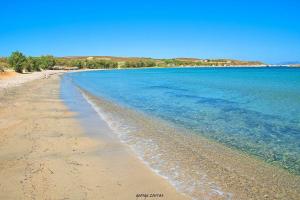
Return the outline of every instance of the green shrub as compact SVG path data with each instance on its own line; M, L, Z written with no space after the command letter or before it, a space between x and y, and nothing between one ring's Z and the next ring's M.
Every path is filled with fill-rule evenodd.
M46 55L48 56L42 56L38 58L37 59L36 61L38 66L39 66L40 69L44 69L44 70L48 69L52 69L55 66L56 62L54 57L50 55Z
M8 59L8 62L11 67L17 72L22 73L24 68L26 65L26 57L20 52L18 51L16 51L12 53Z
M128 68L137 68L152 67L156 66L156 63L154 61L150 60L141 60L139 61L129 61L125 62L125 65L124 63L123 67Z
M38 61L40 59L29 56L26 60L26 68L25 66L26 71L30 72L35 71L41 71Z

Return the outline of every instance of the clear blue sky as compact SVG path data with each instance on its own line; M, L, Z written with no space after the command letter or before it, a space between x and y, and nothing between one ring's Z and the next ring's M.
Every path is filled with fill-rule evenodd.
M25 1L15 0L0 0L0 56L6 56L15 50L19 50L28 55L52 54L56 56L80 55L142 56L159 58L182 57L219 58L233 58L247 60L260 60L271 63L275 63L283 61L300 61L300 0L204 0L149 0L106 1L86 0L82 1L70 0L29 0Z

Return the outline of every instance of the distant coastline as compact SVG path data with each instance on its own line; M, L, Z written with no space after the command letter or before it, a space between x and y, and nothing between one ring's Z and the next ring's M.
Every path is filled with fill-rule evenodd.
M230 59L212 59L190 58L178 58L164 59L141 57L125 57L103 56L78 56L56 57L49 55L41 56L37 57L27 56L20 52L17 51L12 53L9 57L0 57L0 72L14 71L20 73L24 73L47 70L80 70L103 69L123 69L166 68L182 67L213 68L229 68L234 67L238 68L261 67L300 67L300 64L278 64L276 65L268 64L258 61L246 61Z
M30 56L24 55L22 52L16 51L11 53L10 57L0 57L0 71L3 72L9 70L13 70L19 73L38 71L47 70L67 70L90 69L112 69L135 68L143 68L160 67L164 68L175 67L183 67L187 66L194 67L259 67L266 66L266 64L262 62L258 61L245 61L230 59L211 59L189 58L179 58L163 59L140 57L124 57L102 56L79 56L59 57L55 57L51 55L45 55L37 57Z

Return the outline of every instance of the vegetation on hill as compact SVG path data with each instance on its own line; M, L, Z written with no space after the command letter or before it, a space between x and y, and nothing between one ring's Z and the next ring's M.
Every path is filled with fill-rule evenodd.
M90 57L86 56L74 57L55 57L50 55L42 56L38 57L26 56L22 53L18 51L14 51L8 58L0 58L0 63L1 71L9 67L20 73L27 71L27 72L38 71L48 69L103 69L126 68L136 68L159 67L167 67L190 66L240 66L259 65L263 65L263 63L255 61L244 61L225 59L208 59L186 58L164 59L159 59L136 57L122 57L100 56L96 56Z
M178 58L174 59L162 59L160 65L163 67L168 66L166 67L179 66L240 66L259 65L263 65L263 63L255 61L244 61L225 59L202 59L184 58Z
M56 60L57 66L65 67L69 68L88 69L101 69L118 68L118 64L119 63L108 60L97 59L85 58L79 58L76 57L72 58L57 58Z
M90 60L97 61L104 61L114 63L113 66L117 66L119 68L134 68L155 67L167 67L190 66L240 66L261 65L265 64L257 61L244 61L225 59L206 59L186 58L164 59L141 58L133 57L118 57L100 56L86 57L80 56L82 57L64 57L59 59L62 65L67 65L72 67L87 68L84 63ZM113 69L114 67L108 67Z
M157 66L157 63L155 61L151 60L138 60L136 61L127 61L124 63L125 64L121 66L124 68L140 68L149 67L153 67Z

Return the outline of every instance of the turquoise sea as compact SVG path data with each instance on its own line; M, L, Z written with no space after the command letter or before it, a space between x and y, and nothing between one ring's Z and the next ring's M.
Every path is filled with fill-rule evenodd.
M131 111L135 112L146 118L151 118L153 122L160 121L177 130L185 130L184 134L198 135L249 155L253 156L266 162L284 169L297 176L300 175L300 69L284 68L203 68L183 67L185 68L112 70L98 71L91 71L76 73L69 73L65 75L63 81L72 85L94 96L118 106L129 111L126 115L116 118L116 107L109 110L108 102L102 111L108 114L103 116L117 132L124 133L120 137L139 151L141 158L146 159L155 170L160 170L162 164L153 161L155 156L149 157L149 149L160 149L160 144L150 137L142 143L138 144L141 140L140 135L130 133L138 130L143 122L133 123ZM160 128L158 124L154 132L163 132L167 129ZM163 155L163 151L158 151L152 155ZM158 159L163 163L163 156ZM139 142L133 137L139 137ZM173 177L174 182L179 180ZM109 115L110 111L115 115ZM167 177L171 174L165 173ZM173 176L177 175L174 171Z

